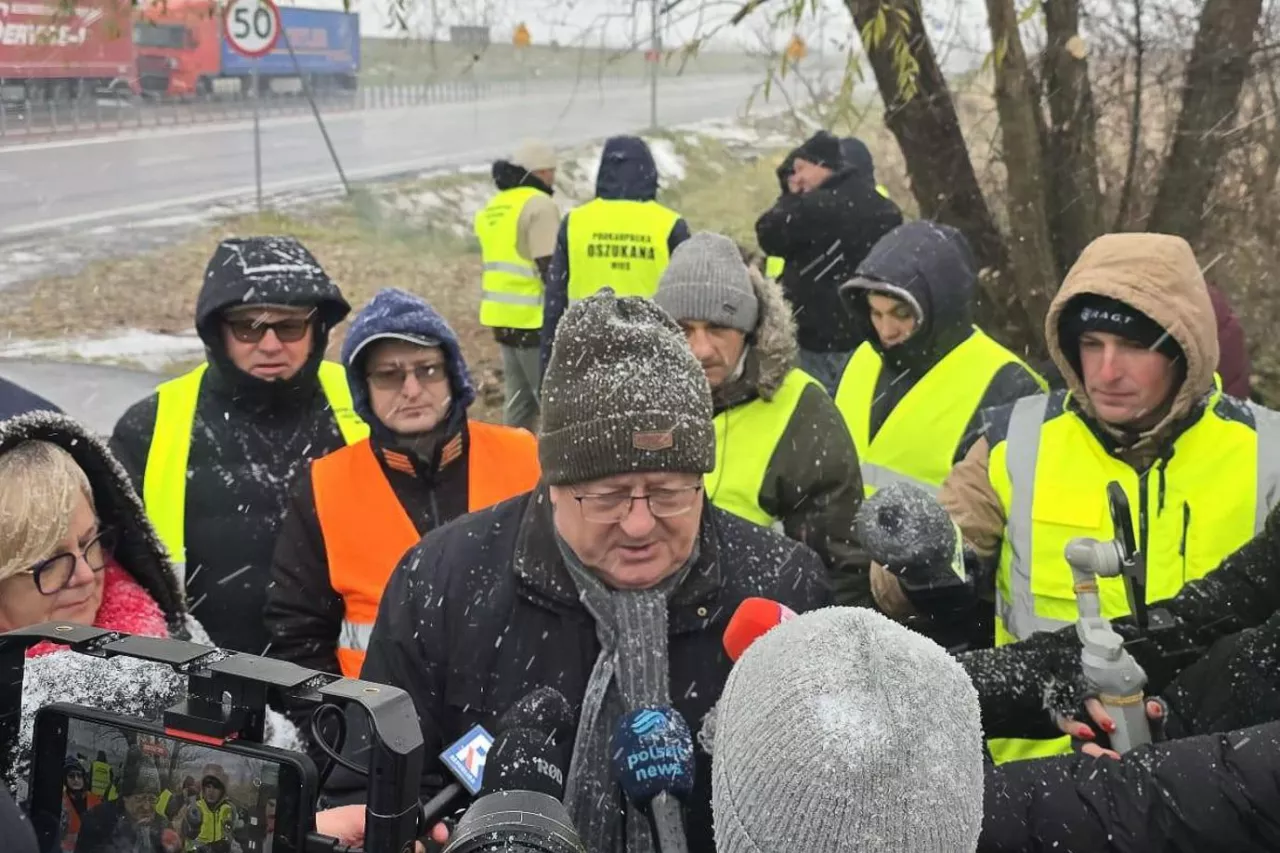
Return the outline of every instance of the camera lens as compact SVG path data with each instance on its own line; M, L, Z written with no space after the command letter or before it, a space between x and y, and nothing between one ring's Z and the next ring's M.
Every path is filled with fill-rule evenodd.
M561 802L543 793L517 790L492 793L477 800L467 811L457 825L445 853L487 853L492 850L507 853L586 853L586 849L573 826L568 814Z

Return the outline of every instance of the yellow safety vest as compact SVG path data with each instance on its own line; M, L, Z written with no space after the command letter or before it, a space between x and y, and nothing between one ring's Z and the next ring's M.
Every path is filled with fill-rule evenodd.
M1280 497L1280 415L1255 404L1233 401L1214 391L1201 418L1175 439L1172 452L1142 475L1106 451L1084 420L1066 407L1066 392L1025 398L1014 405L1006 438L991 447L987 474L1007 519L996 581L996 642L999 646L1075 623L1078 617L1072 572L1063 555L1068 540L1079 536L1107 540L1115 537L1106 494L1108 482L1119 481L1129 498L1138 548L1146 555L1148 603L1172 598L1190 580L1202 578L1262 529L1267 515ZM1067 737L1050 740L993 739L990 746L997 762L1059 754L1070 748ZM1124 584L1121 578L1098 579L1102 616L1112 620L1130 613Z
M197 845L215 843L224 839L233 827L234 813L232 806L224 800L214 808L210 808L206 801L202 798L196 802L201 815L201 823L199 833L197 837L188 841L188 849L194 849Z
M568 215L567 233L569 257L568 299L571 304L592 295L605 287L611 287L619 297L628 296L652 297L669 259L668 238L680 215L654 201L607 200L597 198L571 211Z
M146 512L169 555L179 580L183 581L186 561L185 542L185 503L190 446L199 391L208 364L202 364L188 373L159 385L156 420L144 473L143 495ZM319 381L344 441L349 445L368 437L369 427L354 411L344 368L340 364L326 361L320 364L318 374Z
M851 433L859 458L865 494L869 498L880 488L894 482L906 482L936 494L949 473L966 428L976 412L992 380L1001 369L1010 364L1022 365L1045 387L1044 382L1013 353L976 328L971 336L944 356L905 395L886 418L874 438L870 438L871 413L877 384L883 365L882 357L869 342L858 347L843 374L834 399Z
M474 217L474 229L481 246L483 261L482 296L480 307L480 323L488 327L530 329L541 328L543 312L543 284L535 264L518 253L518 225L521 213L526 203L541 193L532 187L517 187L497 193Z
M779 280L785 269L785 259L778 256L766 256L765 272L766 276L775 280ZM890 198L889 190L881 184L877 184L875 188L880 195L885 198Z
M772 400L755 399L747 403L724 410L715 416L713 421L716 441L716 462L713 471L703 476L708 498L718 507L762 526L773 526L779 521L760 506L759 496L769 464L780 441L795 412L802 394L808 385L820 385L815 379L798 368L793 368L787 375Z
M95 761L91 763L90 790L93 794L108 800L116 798L111 795L114 789L112 768L110 764L102 761Z

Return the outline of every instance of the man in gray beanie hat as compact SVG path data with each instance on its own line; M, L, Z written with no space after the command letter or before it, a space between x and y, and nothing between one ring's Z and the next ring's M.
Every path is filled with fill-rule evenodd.
M624 798L611 773L611 740L624 714L644 707L671 706L696 727L713 706L730 666L721 642L729 619L744 599L764 594L800 612L831 603L822 565L811 549L707 504L701 479L716 463L711 397L706 378L671 318L646 298L618 298L607 289L570 307L560 324L543 384L539 454L543 475L541 488L436 529L405 555L386 588L361 677L404 688L414 700L428 751L436 754L480 723L490 730L502 713L539 686L554 686L564 694L579 719L556 746L564 751L565 803L590 853L651 853L657 848L645 817ZM695 786L685 803L684 825L691 853L713 853L708 756L695 752ZM329 795L361 791L365 780L335 773ZM363 719L352 714L348 744L359 749ZM442 783L429 776L422 787L428 798Z
M821 556L830 573L838 603L871 606L867 560L854 537L854 521L864 493L856 450L844 420L821 384L796 366L797 348L794 318L778 284L746 265L736 244L726 236L701 231L675 249L653 300L677 321L711 385L716 439L715 466L703 479L709 500L720 508L809 545Z
M866 608L828 608L781 623L751 645L731 672L718 706L714 730L713 799L717 853L771 853L776 850L815 853L969 853L976 850L983 819L983 759L981 722L977 694L963 668L937 644Z

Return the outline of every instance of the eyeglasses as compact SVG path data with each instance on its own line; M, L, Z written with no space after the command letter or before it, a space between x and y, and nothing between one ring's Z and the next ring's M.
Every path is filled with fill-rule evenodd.
M314 310L303 317L296 317L270 322L261 322L255 319L225 319L224 323L236 340L243 343L255 344L260 342L268 331L274 331L280 341L286 343L294 343L302 340L310 327Z
M408 377L411 373L418 384L423 386L440 382L446 379L446 368L443 362L414 365L408 368L396 367L380 368L366 374L373 386L381 390L397 390L401 388Z
M68 587L75 573L78 559L83 558L88 567L95 573L103 570L114 549L116 542L114 531L104 528L78 552L66 552L58 554L22 572L31 575L39 592L44 595L53 595Z
M579 503L584 519L596 523L620 523L630 515L636 500L645 501L651 514L656 518L672 518L688 513L695 505L703 487L700 483L694 486L672 489L656 489L644 495L634 495L623 492L603 494L574 495L574 499Z

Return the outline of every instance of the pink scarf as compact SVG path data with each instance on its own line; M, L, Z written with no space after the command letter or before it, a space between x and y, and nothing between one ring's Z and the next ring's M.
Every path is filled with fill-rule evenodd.
M168 638L169 632L164 613L151 596L112 558L106 566L102 601L92 626L102 629L158 638ZM26 657L31 658L62 650L67 647L48 641L44 641L27 649Z

